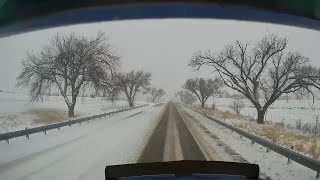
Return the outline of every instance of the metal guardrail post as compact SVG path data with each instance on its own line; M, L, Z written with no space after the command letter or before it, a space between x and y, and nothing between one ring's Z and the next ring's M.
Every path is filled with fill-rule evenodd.
M290 164L291 162L290 158L288 158L287 164ZM291 146L291 150L293 150L293 146Z
M26 134L27 139L29 139L29 134ZM27 126L26 128L26 132L28 130Z

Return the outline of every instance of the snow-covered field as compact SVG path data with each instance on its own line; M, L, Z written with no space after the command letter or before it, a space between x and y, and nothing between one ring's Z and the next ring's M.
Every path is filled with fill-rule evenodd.
M40 133L31 135L29 141L24 137L15 138L8 144L4 141L0 142L0 179L34 179L94 179L104 179L104 169L106 165L110 165L136 162L149 136L158 122L160 114L163 110L163 106L159 107L145 106L147 107L140 108L127 112L104 118L79 125L74 125L71 127L65 127L60 130L49 130L46 135ZM132 115L141 111L143 112L133 116Z
M29 102L28 96L24 94L6 93L0 92L0 133L17 130L44 125L46 123L41 123L41 121L34 121L43 117L39 116L47 113L45 112L50 112L54 115L64 120L68 119L67 116L67 106L62 97L60 96L53 96L45 97L42 102ZM76 118L107 112L126 107L128 107L127 101L118 101L114 104L105 100L102 98L79 97L77 100L77 103L75 107L75 112ZM137 101L136 104L145 104L145 102L141 101Z
M262 173L266 175L271 177L271 179L287 180L292 179L307 180L311 180L316 179L316 172L310 169L299 164L294 162L287 164L287 158L283 157L283 156L271 151L267 153L266 148L258 144L251 144L251 141L245 138L241 138L238 134L231 131L225 128L189 109L185 108L186 111L196 119L212 133L216 135L220 140L226 144L237 153L241 155L244 158L250 163L258 164Z
M311 108L312 100L289 100L288 102L285 100L277 100L270 106L267 112L266 116L266 120L274 122L280 122L284 121L285 124L295 125L296 121L300 119L302 123L315 123L315 116L320 115L320 100L316 100L313 106ZM228 111L233 112L228 106L232 104L233 100L232 98L216 98L214 101L217 109L224 111ZM241 112L242 115L251 117L256 118L257 114L256 110L253 106L252 103L245 99L243 99L246 105L246 106ZM208 102L206 106L210 107L212 106L212 102Z

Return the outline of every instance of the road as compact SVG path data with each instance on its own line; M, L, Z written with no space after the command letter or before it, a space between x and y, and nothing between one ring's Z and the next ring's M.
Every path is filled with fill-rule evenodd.
M154 162L165 161L188 160L221 160L223 159L215 150L211 145L205 138L207 136L201 128L192 120L190 116L175 104L170 102L166 105L164 113L161 116L160 120L153 132L148 142L144 148L142 153L137 162Z
M180 107L172 102L165 104L161 104L141 108L109 117L70 127L61 128L61 131L55 130L48 131L46 135L40 133L31 135L29 141L24 137L14 139L8 144L5 142L0 142L0 179L20 180L25 179L104 179L104 169L106 165L142 162L151 162L181 160L227 160L228 156L221 156L223 150L217 151L219 148L213 146L212 138Z

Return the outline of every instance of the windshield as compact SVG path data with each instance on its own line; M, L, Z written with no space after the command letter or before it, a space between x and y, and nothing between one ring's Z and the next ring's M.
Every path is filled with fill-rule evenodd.
M260 179L315 179L320 158L320 103L319 99L320 79L320 66L319 53L320 31L289 26L255 22L211 19L152 19L148 20L125 20L66 26L35 31L0 38L0 139L0 179L103 179L105 165L135 163L187 160L222 161L250 163L260 165Z

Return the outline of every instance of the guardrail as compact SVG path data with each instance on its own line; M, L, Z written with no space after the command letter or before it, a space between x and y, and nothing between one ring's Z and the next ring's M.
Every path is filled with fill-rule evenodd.
M66 121L58 123L33 128L21 130L0 134L0 141L5 140L9 143L9 139L16 138L16 137L25 136L29 139L29 135L32 134L42 132L46 133L49 130L55 129L59 129L59 131L61 127L68 126L86 121L89 122L89 120L91 120L104 117L113 115L119 113L123 112L128 111L142 107L149 105L147 104L143 105L141 105L136 107L118 110L114 111L91 116L73 120Z
M202 115L218 124L223 126L237 133L242 136L246 137L248 139L265 147L270 150L271 150L288 158L289 159L294 161L298 163L315 171L316 171L316 178L320 177L319 176L320 170L320 161L308 157L300 154L291 150L278 145L264 139L251 134L247 132L237 128L231 125L214 118L203 113L190 107L183 104L180 104Z

